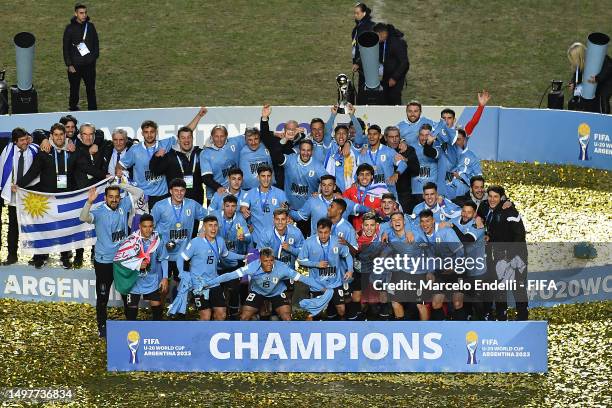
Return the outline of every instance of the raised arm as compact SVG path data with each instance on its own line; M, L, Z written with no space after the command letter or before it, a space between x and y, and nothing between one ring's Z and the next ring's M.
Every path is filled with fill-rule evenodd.
M93 203L98 196L96 187L91 187L88 192L88 198L80 213L79 217L80 221L88 223L93 223L94 219L90 211Z
M201 119L206 115L208 111L206 107L201 107L189 124L186 126L188 127L193 131L195 131Z

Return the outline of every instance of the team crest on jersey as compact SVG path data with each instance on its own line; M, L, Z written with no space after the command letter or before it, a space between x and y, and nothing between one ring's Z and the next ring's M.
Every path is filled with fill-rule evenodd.
M276 284L279 282L279 279L275 277L273 277L272 280L273 283Z
M235 145L231 145L230 148L231 151L234 152L235 152L236 148Z
M437 242L435 243L440 243L441 242L441 238L440 237L436 237L435 241Z
M384 162L386 161L386 155L384 154L383 153L380 157L381 161Z
M370 202L374 203L373 202L375 201L375 197L374 196L370 196L369 198Z
M334 254L338 254L338 247L336 246L334 246L332 251Z
M275 205L277 204L277 200L276 198L272 198L271 202L274 206Z
M445 215L444 214L440 214L440 220L444 220L445 219Z
M120 215L124 215L124 212L122 208L118 208L118 211Z
M293 245L294 241L294 238L289 237L291 238L288 239L288 243L291 245Z
M315 171L314 170L310 170L308 173L309 178L310 177L313 177L315 175Z
M464 160L464 163L466 166L470 163L470 159L466 157Z
M191 210L189 209L186 210L186 215L189 216L191 215Z

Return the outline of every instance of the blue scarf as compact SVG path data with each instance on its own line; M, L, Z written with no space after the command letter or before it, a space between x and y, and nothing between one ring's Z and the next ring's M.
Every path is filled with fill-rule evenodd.
M323 294L316 297L308 299L304 299L299 302L300 307L308 311L311 315L315 316L321 313L327 306L333 295L333 289L327 289Z

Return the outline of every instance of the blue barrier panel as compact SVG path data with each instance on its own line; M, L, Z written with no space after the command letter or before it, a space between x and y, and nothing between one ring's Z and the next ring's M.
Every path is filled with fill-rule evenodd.
M498 154L498 134L500 107L485 107L480 120L469 139L468 147L479 156L482 160L497 160ZM457 122L460 126L465 127L472 117L477 107L466 107L458 117Z
M535 161L562 164L567 164L612 170L612 116L606 115L567 111L524 109L509 109L505 108L500 110L499 127L499 139L498 160L502 161L506 160L534 162Z
M539 109L518 109L487 106L480 121L473 134L469 145L472 150L483 159L570 164L612 170L612 115L607 115L570 111ZM160 139L174 135L180 126L189 122L197 112L198 108L163 108L159 109L145 109L71 112L81 122L93 122L110 138L111 130L117 127L124 128L130 137L140 137L140 125L143 120L153 118L158 122ZM247 126L259 126L260 106L240 107L229 107L211 107L195 131L196 144L201 145L208 139L211 129L217 124L227 125L230 136L240 135ZM64 113L49 113L0 116L0 137L8 137L13 127L24 126L31 132L37 128L49 129ZM270 125L274 128L288 119L294 119L301 123L309 123L312 117L329 118L329 106L280 106L275 108ZM396 124L405 118L405 106L359 106L357 115L369 123L375 123L383 127ZM466 126L476 107L452 107L457 111L459 125ZM423 114L437 121L442 107L423 106ZM338 115L336 123L349 121L348 115Z
M107 342L108 370L115 371L292 372L547 372L547 322L191 322L107 321Z
M528 291L529 307L551 307L560 304L579 303L597 301L607 301L612 299L612 266L608 265L594 266L586 268L559 270L532 273L528 273Z

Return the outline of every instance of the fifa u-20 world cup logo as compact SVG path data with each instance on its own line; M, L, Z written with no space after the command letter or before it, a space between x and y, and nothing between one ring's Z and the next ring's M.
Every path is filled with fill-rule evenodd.
M467 364L477 364L476 355L477 348L478 344L478 334L474 331L470 331L466 333L466 345L468 352L468 357Z
M130 359L129 364L137 364L138 362L137 351L139 346L140 336L137 331L131 330L127 335L127 339L128 347L130 351Z
M587 149L589 144L590 134L590 127L585 123L581 123L578 128L578 139L580 147L580 151L579 160L584 161L589 160Z

